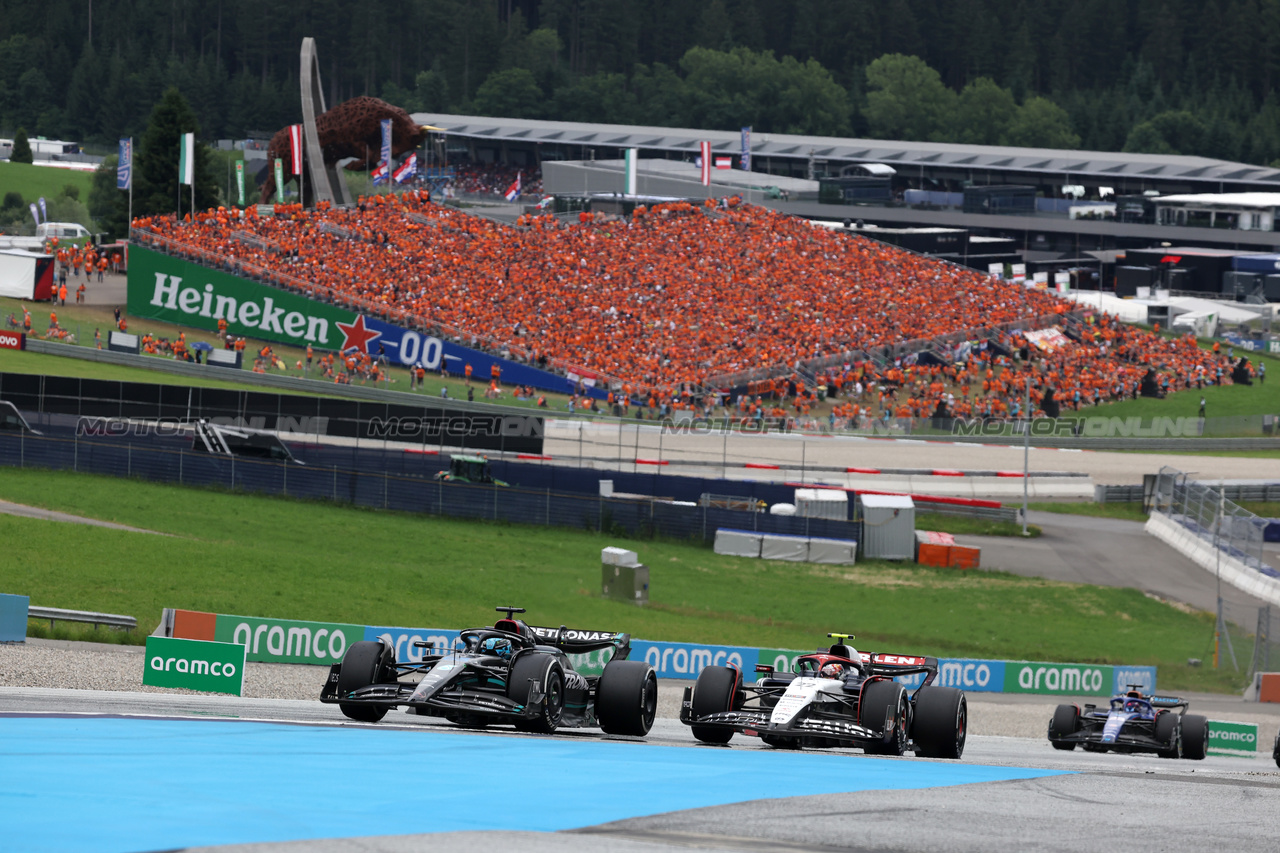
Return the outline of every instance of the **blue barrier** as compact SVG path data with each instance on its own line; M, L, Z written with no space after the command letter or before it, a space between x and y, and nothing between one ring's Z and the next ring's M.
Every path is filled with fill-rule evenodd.
M26 637L29 602L29 596L10 594L0 594L0 642L24 642Z

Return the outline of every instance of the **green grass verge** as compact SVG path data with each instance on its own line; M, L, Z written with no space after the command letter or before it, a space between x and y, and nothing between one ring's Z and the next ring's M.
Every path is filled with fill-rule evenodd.
M1182 611L1134 590L1076 585L986 571L958 571L874 562L847 568L721 557L700 543L629 540L582 531L480 523L258 496L206 491L72 473L6 469L0 485L3 498L169 533L166 537L0 515L0 536L6 544L4 591L28 594L36 604L136 615L141 635L153 629L164 606L255 616L429 627L460 627L491 622L495 603L526 606L532 620L625 631L649 639L792 648L818 647L828 630L850 630L862 647L955 656L1159 665L1166 689L1237 690L1233 677L1185 667L1187 657L1209 658L1213 616ZM651 605L641 608L600 598L599 551L605 544L632 548L651 568Z
M1147 514L1143 511L1141 502L1124 502L1100 504L1093 502L1033 502L1028 504L1028 510L1036 511L1138 521L1146 522Z
M72 185L80 189L79 199L81 203L87 204L94 172L3 161L0 165L0 186L3 192L15 191L21 194L26 202L33 202L42 197L52 199L62 195L64 186Z
M1020 522L1000 521L936 513L917 513L915 517L917 529L944 532L956 535L1009 536L1022 537L1022 526ZM1028 533L1030 537L1039 537L1043 532L1037 525L1028 525Z

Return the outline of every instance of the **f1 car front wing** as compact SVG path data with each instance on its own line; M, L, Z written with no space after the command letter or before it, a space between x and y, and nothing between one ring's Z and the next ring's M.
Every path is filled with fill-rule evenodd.
M771 711L764 709L745 709L715 713L695 718L692 714L692 702L687 700L682 703L680 719L683 724L690 725L730 728L737 732L767 735L788 736L807 735L834 738L843 740L882 741L893 735L893 718L886 719L885 734L844 719L806 714L794 720L784 728L770 726Z

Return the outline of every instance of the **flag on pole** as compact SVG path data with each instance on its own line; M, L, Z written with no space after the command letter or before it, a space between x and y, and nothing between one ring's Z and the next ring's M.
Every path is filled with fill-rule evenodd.
M415 152L407 158L403 164L394 171L393 178L397 184L401 184L413 177L416 173L417 167L417 157Z
M392 159L392 119L383 119L381 123L381 159L383 163L389 165Z
M302 175L303 144L302 141L302 124L290 125L290 137L292 164L292 174L297 175Z
M504 195L505 199L509 202L515 201L520 195L522 191L522 173L518 171L516 180L513 183L506 191Z
M638 150L633 148L625 150L625 193L630 196L636 195L637 191L637 158Z
M742 128L741 133L741 147L740 168L744 171L751 171L751 140L752 126L747 126Z
M379 185L386 182L388 175L388 170L386 164L382 163L375 168L371 173L374 186Z
M704 141L700 143L701 157L700 156L701 173L701 181L704 186L710 186L711 180L711 171L712 167L711 148L712 143L709 141Z
M179 168L179 184L194 185L194 133L183 133L180 139Z
M117 171L117 189L126 190L131 188L132 176L132 138L120 138L119 143L119 151Z
M283 204L284 198L284 188L283 159L277 158L274 163L274 176L275 180L277 201Z
M238 196L238 204L243 207L245 203L245 188L244 165L244 160L236 161L236 176Z
M40 219L37 207L34 201L29 204L29 209L37 226L40 224Z
M44 197L39 197L38 202L42 220L47 223L48 219L46 201Z
M727 170L732 168L732 157L717 157L715 160L715 169L723 169Z

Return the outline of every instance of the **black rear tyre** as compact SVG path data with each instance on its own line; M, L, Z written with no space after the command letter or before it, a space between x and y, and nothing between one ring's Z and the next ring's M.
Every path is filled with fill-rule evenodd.
M1182 747L1179 715L1166 711L1155 718L1154 739L1166 744L1166 748L1158 751L1157 755L1161 758L1170 759L1177 759L1181 757Z
M651 729L656 715L657 693L656 675L652 667L643 661L615 660L606 665L597 685L595 712L598 723L605 733L616 735L645 736Z
M1209 737L1207 717L1197 715L1182 715L1181 720L1182 750L1182 758L1197 760L1202 760L1206 757Z
M709 665L700 672L694 687L692 702L692 714L695 719L712 714L733 710L741 705L740 696L740 671L734 668ZM691 729L695 738L704 743L725 744L730 741L734 733L732 729L727 727L693 725Z
M961 759L967 736L967 701L962 689L938 686L927 686L919 689L916 694L912 726L912 735L917 756L948 759Z
M387 676L386 669L389 657L393 654L387 646L377 641L361 641L353 644L344 655L339 673L337 692L340 698L357 689L382 682ZM381 706L339 702L339 708L346 717L360 722L375 723L385 716L387 709ZM394 658L388 662L394 667ZM395 680L393 673L389 680Z
M905 689L899 683L892 681L877 681L864 688L859 712L863 727L882 730L889 715L893 714L893 732L889 742L873 742L863 747L867 754L901 756L906 752L910 727L910 708Z
M1067 751L1074 750L1076 746L1076 742L1060 742L1057 738L1073 734L1079 730L1079 709L1073 704L1059 704L1056 709L1049 725L1048 734L1051 744L1055 749Z
M507 695L512 701L528 706L533 685L540 687L543 697L537 706L538 716L518 720L515 725L518 730L546 734L554 733L559 724L564 705L564 675L562 666L554 656L542 654L526 654L517 658L508 676Z

